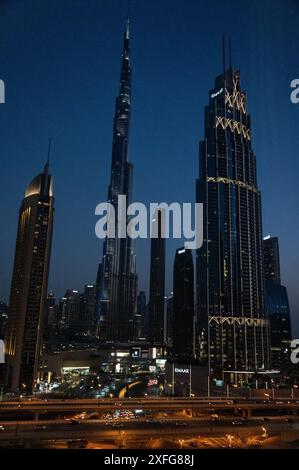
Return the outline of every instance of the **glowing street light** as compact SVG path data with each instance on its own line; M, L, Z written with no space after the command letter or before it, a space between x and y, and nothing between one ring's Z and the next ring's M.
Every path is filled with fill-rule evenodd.
M298 385L293 385L291 389L292 397L293 400L294 398L294 390L298 388Z
M261 428L263 432L262 437L264 438L268 438L268 434L266 429L267 428L263 427Z
M232 441L234 438L234 436L229 434L226 435L226 436L229 441L229 446L231 449L232 445Z

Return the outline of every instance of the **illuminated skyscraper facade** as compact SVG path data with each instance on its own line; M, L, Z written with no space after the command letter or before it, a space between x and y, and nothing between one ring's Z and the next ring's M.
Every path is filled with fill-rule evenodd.
M54 206L53 189L53 181L46 164L43 172L35 177L27 188L20 210L10 297L7 328L5 339L5 347L7 367L7 382L9 389L22 391L27 393L33 390L36 383L39 361L42 345L42 337L47 305L46 306L53 223Z
M274 282L279 284L281 282L280 267L280 263L279 244L278 239L279 238L275 237L268 236L263 239L263 245L264 267L264 271L265 281L269 281Z
M257 184L256 167L256 158L252 149L251 120L247 110L247 97L240 84L240 73L230 67L215 79L215 85L209 95L209 103L205 108L205 131L204 139L200 144L200 174L197 184L197 201L204 204L204 245L197 251L197 295L198 333L201 343L201 360L207 364L210 377L215 378L246 381L250 374L268 369L269 365L269 339L268 324L264 314L264 300L261 199Z

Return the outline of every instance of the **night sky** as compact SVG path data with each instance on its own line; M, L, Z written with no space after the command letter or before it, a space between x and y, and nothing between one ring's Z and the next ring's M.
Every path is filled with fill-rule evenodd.
M131 8L131 52L133 72L133 98L129 158L134 164L134 200L142 202L195 202L195 179L198 174L198 143L203 137L203 108L214 85L214 78L222 72L221 37L223 32L231 36L233 45L233 65L241 71L241 87L247 91L249 109L252 116L253 148L257 156L259 186L262 192L264 234L279 236L281 257L282 282L289 290L295 337L299 335L299 257L298 253L299 225L298 221L299 193L299 104L295 105L290 102L290 81L298 77L299 3L295 0L226 1L220 0L133 0ZM8 301L19 207L27 184L42 168L46 159L49 135L54 140L50 166L54 179L56 213L49 285L58 298L67 288L82 289L84 284L95 282L97 266L102 252L101 242L95 237L94 228L97 219L94 213L95 205L106 200L110 173L112 138L112 123L118 86L123 33L127 10L127 0L0 0L0 77L6 83L6 105L0 105L1 163L0 300ZM139 289L149 291L149 241L137 241L137 267L139 275ZM168 242L167 294L171 291L173 258L180 240L173 240Z

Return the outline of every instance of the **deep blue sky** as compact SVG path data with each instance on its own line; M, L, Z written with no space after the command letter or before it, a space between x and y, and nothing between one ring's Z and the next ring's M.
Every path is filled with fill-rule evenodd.
M279 236L283 282L288 287L294 323L298 314L299 294L298 216L299 198L299 105L290 104L290 81L298 77L299 3L294 0L183 0L133 0L131 9L133 82L133 105L129 159L134 163L134 199L145 203L159 201L194 201L195 182L198 172L198 142L203 136L203 110L216 75L221 72L221 36L223 32L233 37L233 64L241 70L241 84L248 94L253 130L253 147L257 156L259 185L262 191L264 233ZM59 297L69 288L81 289L84 283L94 282L101 246L94 234L96 204L106 199L110 168L113 111L118 87L121 47L127 8L127 0L0 0L0 78L6 82L6 105L0 105L1 192L0 205L0 298L7 301L12 270L18 211L26 186L45 163L49 135L54 139L51 168L55 183L56 215L51 268L50 286ZM140 289L148 290L149 241L137 242L137 259ZM177 241L168 243L168 270L167 291L171 291L172 263ZM299 333L298 318L295 335Z

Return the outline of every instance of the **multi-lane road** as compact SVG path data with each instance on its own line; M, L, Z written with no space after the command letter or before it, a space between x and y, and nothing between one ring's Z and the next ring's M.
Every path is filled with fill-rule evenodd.
M117 445L125 441L127 447L134 447L136 444L145 446L149 445L149 441L155 439L160 439L176 441L181 440L196 439L200 436L213 436L224 437L228 435L233 435L243 439L249 438L251 436L258 437L262 437L265 428L264 424L253 421L244 425L234 425L230 422L212 425L205 422L190 420L184 424L182 420L179 425L169 421L150 423L133 421L124 423L118 427L107 427L104 422L88 421L83 422L79 425L74 425L59 421L46 422L42 422L37 425L33 422L19 423L5 423L5 431L0 433L0 443L17 441L30 442L34 445L37 443L42 443L46 446L58 441L64 441L78 439L83 439L101 444L103 447L111 445ZM283 421L274 421L266 424L267 435L276 435L290 430L290 424ZM292 426L299 429L299 423L293 423Z
M39 400L35 399L25 399L6 401L0 402L0 416L3 416L5 412L11 412L20 409L24 411L39 413L48 412L53 412L62 413L68 411L78 412L82 411L115 410L122 408L129 410L135 410L141 408L145 410L166 411L185 409L196 410L204 409L225 410L248 410L252 411L259 410L280 410L278 409L299 411L299 399L264 400L222 399L178 398L168 398L160 397L158 398L118 399L50 399Z
M37 444L47 446L52 442L82 439L106 445L117 445L125 440L127 446L147 446L150 439L193 439L200 434L222 436L234 434L245 437L261 435L263 428L267 427L267 433L277 436L284 432L299 433L299 421L298 416L299 404L298 400L260 401L206 399L190 398L160 398L121 399L77 399L73 400L51 399L45 400L31 399L23 399L11 401L1 401L0 406L0 435L0 445L12 444L21 441L33 446ZM105 414L117 411L128 410L141 412L130 419L106 419ZM220 420L212 421L211 419L214 413L219 413ZM98 415L98 419L86 419L94 413ZM85 420L77 416L85 411ZM248 417L247 421L242 421L242 416Z

